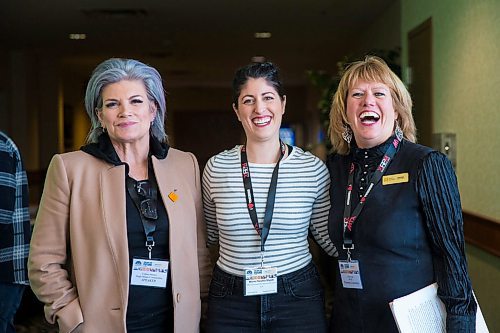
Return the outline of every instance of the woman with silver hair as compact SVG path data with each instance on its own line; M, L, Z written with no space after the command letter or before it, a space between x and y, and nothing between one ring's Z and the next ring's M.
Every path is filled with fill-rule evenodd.
M31 243L29 262L29 274L32 290L44 304L47 322L58 324L60 332L198 332L200 317L200 293L207 293L210 271L202 211L199 169L194 155L171 148L167 145L164 121L166 109L164 91L161 77L157 70L136 60L112 58L99 64L92 74L86 90L85 105L92 124L85 146L79 151L55 155L49 166Z

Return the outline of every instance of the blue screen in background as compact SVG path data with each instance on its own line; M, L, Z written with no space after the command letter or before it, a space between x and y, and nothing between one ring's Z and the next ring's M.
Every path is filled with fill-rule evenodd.
M281 128L280 129L280 137L282 141L286 144L291 145L295 145L295 130L289 127L283 127Z

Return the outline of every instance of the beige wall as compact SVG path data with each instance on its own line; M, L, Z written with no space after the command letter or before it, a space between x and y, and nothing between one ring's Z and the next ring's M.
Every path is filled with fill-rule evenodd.
M431 16L433 27L433 55L434 117L433 121L435 132L451 132L457 134L457 175L461 192L463 209L474 214L481 215L500 223L500 204L496 201L500 194L500 167L498 130L500 130L500 113L498 109L500 102L500 95L498 91L500 84L500 0L443 0L439 1L429 0L414 1L402 0L402 28L403 64L407 65L407 33Z
M427 19L432 17L433 80L434 116L433 123L435 132L452 132L457 134L457 173L460 189L463 209L474 214L480 215L500 223L500 204L496 201L500 194L500 165L498 133L500 129L500 94L498 90L500 80L500 0L479 0L475 1L463 0L422 0L418 1L402 0L402 58L403 66L407 66L408 58L407 36L409 32ZM475 292L488 326L491 332L500 332L500 320L498 313L500 306L500 258L468 245L466 250L469 264L469 271Z

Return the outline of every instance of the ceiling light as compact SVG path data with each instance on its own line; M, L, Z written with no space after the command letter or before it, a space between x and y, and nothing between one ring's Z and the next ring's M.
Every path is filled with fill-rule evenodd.
M259 55L251 57L251 62L256 63L262 63L266 62L266 58L264 56L260 56Z
M73 33L69 34L69 39L74 40L82 40L86 39L86 34L82 33Z
M255 34L254 32L254 37L258 39L266 39L271 38L272 35L271 32L256 32Z

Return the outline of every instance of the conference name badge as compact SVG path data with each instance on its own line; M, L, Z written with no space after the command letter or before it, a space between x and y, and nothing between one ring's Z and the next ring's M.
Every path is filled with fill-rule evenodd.
M169 261L165 260L154 260L138 258L133 258L133 264L131 276L131 285L161 288L166 288L168 275L169 265Z
M342 284L344 288L351 289L363 289L360 272L359 266L359 262L356 260L349 260L351 261L343 260L338 261L339 266L339 270L341 275Z
M409 174L407 173L398 173L400 174L396 174L383 176L382 183L382 185L388 185L401 183L405 183L409 181Z
M269 294L277 293L277 267L260 267L258 268L249 268L244 270L245 274L244 275L244 296L249 296Z

